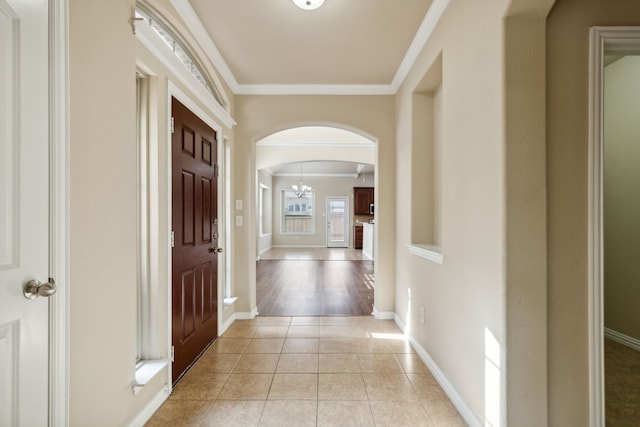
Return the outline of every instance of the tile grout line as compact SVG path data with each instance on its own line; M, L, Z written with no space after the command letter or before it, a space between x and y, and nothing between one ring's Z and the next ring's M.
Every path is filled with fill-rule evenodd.
M421 361L416 359L415 354L401 346L379 347L368 345L363 347L354 348L351 352L347 353L342 352L336 353L329 351L326 355L355 354L357 363L358 376L362 382L366 398L367 404L373 425L380 425L381 420L376 420L373 411L372 390L368 388L365 379L365 373L362 372L363 364L367 365L367 361L369 357L375 359L379 356L400 366L398 373L402 372L402 376L403 381L407 381L410 390L416 395L416 399L420 404L420 408L428 413L429 420L432 421L431 415L427 409L425 399L417 396L418 389L422 389L422 383L420 378L416 378L416 384L410 379L410 374L419 375L423 373L420 368L422 368ZM270 337L257 337L258 332L258 328L251 331L247 330L244 336L228 337L223 338L232 338L241 339L247 337L247 344L237 353L219 353L220 356L229 356L238 354L238 358L230 364L224 369L228 374L224 381L221 383L220 390L211 401L214 402L219 401L220 394L224 388L243 356L249 354L250 345L254 340L278 338L282 340L282 344L279 348L277 360L275 360L275 366L266 394L265 398L260 408L260 412L258 417L258 424L267 420L266 407L269 402L269 396L273 386L277 372L278 366L285 354L285 344L288 339L306 338L308 337L289 337L293 323L293 318L289 318L288 325L281 325L286 327L286 331L283 337L276 336ZM317 347L311 352L293 352L292 355L313 354L317 357L316 364L316 409L315 413L316 419L315 426L321 425L319 416L321 399L319 398L320 380L320 355L322 355L320 345L321 338L319 337L309 337L317 342ZM350 338L341 336L335 337L330 334L323 338L323 342L333 340L342 341ZM389 373L384 370L380 372L376 371L376 365L372 365L373 370L369 375ZM368 328L363 324L357 323L349 326L354 327ZM306 373L306 369L293 370L293 373ZM204 412L200 418L204 420L211 408L211 405L205 414ZM342 399L336 399L336 401L350 401L349 395ZM392 354L394 358L388 358L385 354ZM374 342L369 334L367 341ZM334 401L331 398L326 401L321 401L326 403ZM195 398L190 400L209 400L207 399ZM448 418L453 418L453 415L444 415ZM308 351L308 346L300 348ZM279 326L266 324L261 326ZM294 398L282 400L297 400ZM256 411L259 406L255 405ZM375 351L380 349L385 351ZM434 399L441 401L437 397ZM414 399L409 399L412 403ZM425 398L430 401L433 399ZM214 370L208 372L214 373ZM330 409L331 405L326 408ZM297 350L294 346L293 350ZM445 402L449 400L444 399Z

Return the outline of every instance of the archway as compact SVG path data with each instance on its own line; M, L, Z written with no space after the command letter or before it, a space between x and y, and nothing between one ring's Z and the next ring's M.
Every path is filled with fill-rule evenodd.
M354 191L359 192L361 187L366 187L372 198L375 190L376 141L352 131L330 126L299 126L272 133L256 143L256 242L257 276L256 297L259 313L270 315L366 315L372 314L374 285L373 264L373 244L366 252L361 245L363 223L367 223L368 237L367 242L372 242L374 215L354 210ZM343 230L342 243L329 249L333 226L338 221ZM313 188L304 195L295 195L291 187L303 180ZM342 200L343 213L334 221L336 215L329 206L337 200ZM269 282L274 275L279 277L278 281Z

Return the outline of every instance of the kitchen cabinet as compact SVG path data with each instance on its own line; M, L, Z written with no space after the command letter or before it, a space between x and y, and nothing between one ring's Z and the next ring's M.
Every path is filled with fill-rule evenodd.
M371 206L374 202L374 187L354 187L354 215L371 215L370 210Z
M363 226L361 225L357 225L355 226L354 227L354 249L362 249L363 247Z

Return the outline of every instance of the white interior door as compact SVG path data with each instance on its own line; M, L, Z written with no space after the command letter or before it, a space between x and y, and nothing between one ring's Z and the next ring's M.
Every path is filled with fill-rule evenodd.
M49 161L48 20L48 0L0 0L0 426L48 426L48 355L48 298L40 297L29 300L23 294L23 285L33 279L46 282L38 291L45 293L54 289L47 283L49 267Z
M349 247L349 197L327 197L327 247Z

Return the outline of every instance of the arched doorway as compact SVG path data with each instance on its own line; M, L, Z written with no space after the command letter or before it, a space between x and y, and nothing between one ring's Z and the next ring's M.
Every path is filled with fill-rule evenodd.
M374 141L351 131L329 126L306 126L292 128L274 133L256 143L257 214L256 225L256 298L259 313L265 315L370 315L373 309L374 285L374 263L373 244L369 243L368 252L362 249L363 222L368 228L368 243L373 241L374 217L375 167L376 145ZM366 188L371 194L371 211L354 210L354 196L361 188ZM292 186L310 186L307 192L294 192Z

